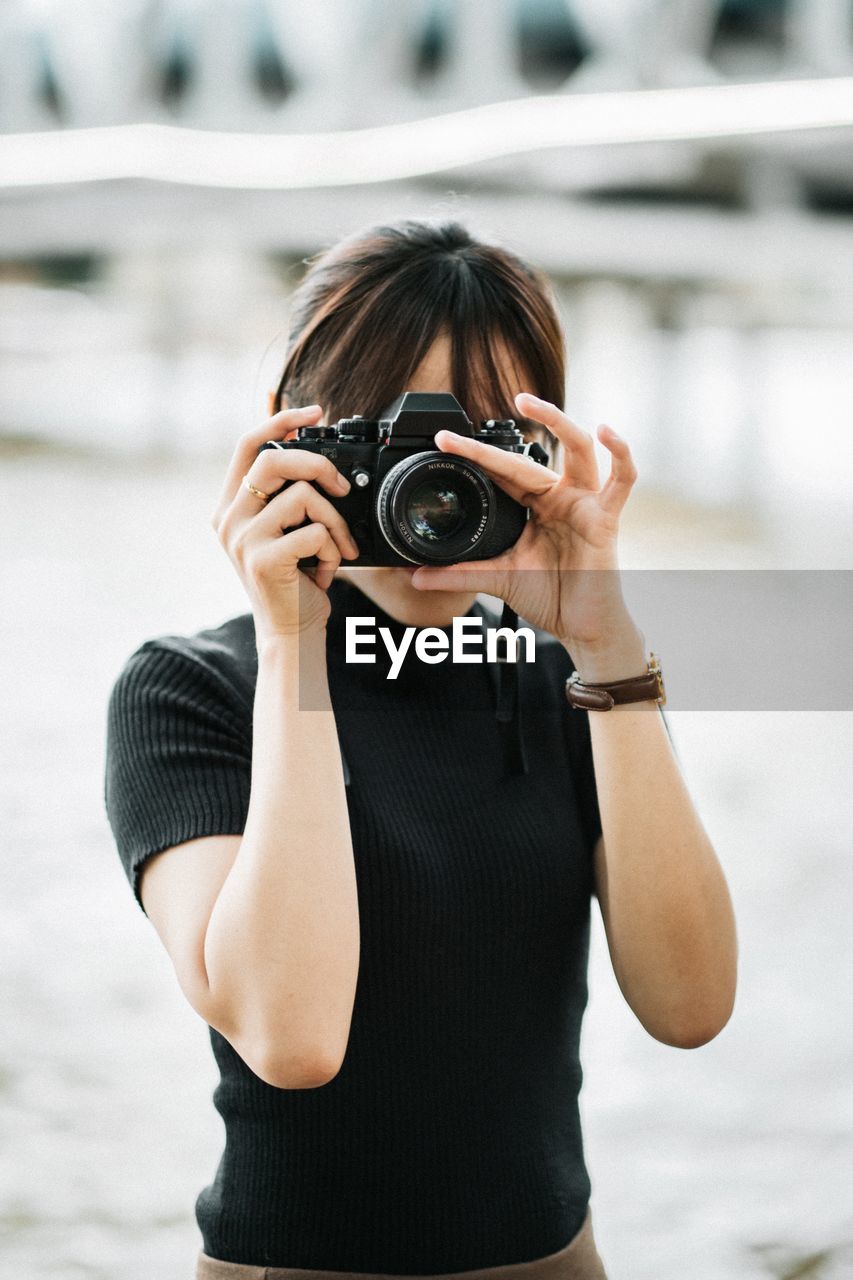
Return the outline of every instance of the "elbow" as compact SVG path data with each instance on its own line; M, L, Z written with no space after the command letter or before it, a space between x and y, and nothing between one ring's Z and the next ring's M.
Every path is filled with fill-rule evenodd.
M669 1046L684 1049L696 1049L709 1043L719 1035L730 1021L735 1005L737 983L735 970L725 981L718 983L709 990L697 983L682 992L680 999L669 998L664 1008L658 1005L653 1010L645 1009L643 1016L635 1009L645 1030L658 1041Z
M283 1050L280 1039L273 1041L266 1037L247 1034L245 1027L239 1032L220 1024L210 1023L229 1043L248 1069L261 1081L277 1089L313 1089L329 1083L340 1072L344 1054L316 1047L294 1050L292 1045Z
M221 1020L210 1023L229 1043L250 1071L263 1082L277 1089L311 1089L320 1087L331 1082L342 1068L348 1036L341 1042L330 1037L321 1041L319 1037L304 1044L294 1035L283 1036L280 1028L274 1037L266 1026L262 1031L256 1023L251 1029L244 1023L237 1029Z
M717 1037L729 1022L734 1006L734 992L722 1010L711 1012L707 1010L695 1010L689 1015L671 1022L663 1029L650 1030L650 1034L663 1043L680 1049L696 1049L709 1043Z
M264 1082L277 1089L310 1089L320 1087L332 1081L341 1069L342 1059L340 1055L318 1051L284 1054L264 1046L261 1051L252 1055L252 1060L244 1059L254 1074Z
M330 1082L339 1073L343 1060L343 1054L316 1049L283 1052L280 1046L265 1038L247 1034L246 1029L238 1030L221 1018L205 1017L208 1024L222 1035L253 1074L266 1084L279 1089L306 1089L319 1087Z
M349 1027L343 1037L319 1033L303 1044L294 1035L283 1041L282 1034L257 1036L254 1043L260 1047L250 1067L260 1079L278 1089L314 1089L330 1083L341 1071L349 1037Z
M719 1035L728 1020L727 1019L721 1023L711 1024L702 1024L681 1029L677 1034L667 1037L663 1042L677 1048L689 1050L701 1047L709 1043Z

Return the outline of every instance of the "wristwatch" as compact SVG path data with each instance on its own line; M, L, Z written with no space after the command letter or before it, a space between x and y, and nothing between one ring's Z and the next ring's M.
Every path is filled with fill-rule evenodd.
M641 675L618 680L598 683L583 682L579 673L575 670L566 682L565 690L568 701L576 709L607 711L617 704L632 703L651 699L663 705L667 702L659 658L651 651L647 665L647 672Z

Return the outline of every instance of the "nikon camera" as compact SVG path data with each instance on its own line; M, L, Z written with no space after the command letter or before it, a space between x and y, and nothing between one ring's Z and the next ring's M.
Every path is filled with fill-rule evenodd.
M359 416L342 419L333 425L300 427L294 440L268 440L259 449L303 449L326 455L351 482L351 490L341 498L322 492L345 519L361 551L357 560L346 563L365 566L440 565L495 557L518 541L528 517L528 509L512 499L471 461L435 448L435 434L444 428L546 464L549 456L538 442L526 443L513 420L487 420L478 432L453 394L408 392L398 397L376 421ZM316 566L316 555L300 559L299 566Z

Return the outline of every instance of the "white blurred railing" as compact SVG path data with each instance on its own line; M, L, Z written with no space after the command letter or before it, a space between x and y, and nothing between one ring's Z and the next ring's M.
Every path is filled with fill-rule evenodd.
M517 0L239 0L5 0L0 11L0 132L66 124L72 128L125 123L132 120L176 120L198 127L275 129L349 127L423 112L424 101L441 101L446 107L507 98L532 91L521 70L522 16L527 30L541 24L541 50L554 38L539 6ZM726 0L565 0L562 20L579 45L578 64L566 69L562 87L568 92L713 83L729 79L810 77L853 73L853 14L850 0L793 0L775 7L778 31L770 41L759 30L719 38ZM443 54L430 76L418 69L418 53L430 28L440 33ZM292 91L269 95L259 71L261 56L284 70ZM184 88L165 93L168 70L179 63L186 71ZM774 7L755 5L756 18ZM548 10L560 14L559 0Z
M120 449L166 447L189 453L223 447L256 416L281 358L287 291L270 255L293 261L367 221L426 212L455 213L542 264L558 282L570 342L570 406L586 427L609 420L634 440L645 475L666 490L702 502L765 506L785 466L775 451L781 431L794 458L796 423L820 413L827 441L842 437L835 406L850 402L853 384L842 354L853 330L853 247L849 219L814 216L803 198L810 178L853 196L853 135L847 127L694 137L537 150L459 168L436 179L357 185L333 191L211 189L135 179L12 186L0 163L0 259L30 261L49 255L89 254L102 263L100 279L73 290L48 289L33 279L0 285L0 431ZM522 54L516 0L395 0L13 0L0 4L0 140L29 132L67 144L80 130L139 123L280 137L406 122L496 102L511 104L544 92ZM793 0L781 7L774 39L720 38L723 0L570 0L564 11L584 56L546 91L577 100L611 92L844 77L853 73L853 0ZM608 205L570 197L617 186L706 194L709 168L723 172L741 207ZM428 74L418 60L434 14L443 15L443 49ZM267 61L267 80L258 71L259 51ZM270 64L281 79L270 91Z
M720 38L725 0L566 0L561 16L578 49L570 70L543 95L531 82L523 34L545 20L530 0L253 0L6 0L0 7L0 253L52 252L66 225L70 251L91 250L94 241L115 253L124 224L135 241L148 225L169 226L173 237L193 237L196 210L169 218L171 191L131 193L130 209L107 184L138 178L168 184L182 148L199 187L258 187L269 172L269 186L329 186L334 133L418 121L404 158L384 166L386 142L365 132L356 139L374 147L373 163L361 162L354 145L346 183L385 180L416 179L437 169L432 152L459 151L449 181L485 183L493 190L572 194L617 188L673 191L702 198L717 180L729 200L754 208L801 204L804 184L815 181L853 196L853 78L853 0L791 0L784 6L756 6L756 13L777 12L774 39ZM424 119L500 102L509 108L506 127L473 117L447 123L465 148L427 141ZM317 134L322 173L281 182L294 136ZM651 120L650 88L672 93L743 92L744 99L710 100L699 113L693 97L665 105L672 131ZM216 206L225 225L252 228L258 242L270 239L258 201L246 206L221 196ZM751 80L769 92L754 129L739 126L753 111L745 99ZM191 132L184 139L119 130L131 124L178 126ZM491 127L513 140L508 157L491 143L480 148L468 144ZM85 198L86 218L80 214L74 186L93 172L103 188ZM442 52L426 75L421 57L429 30L437 31ZM33 141L32 173L9 148L16 138ZM216 146L227 156L245 134L245 156L216 167ZM536 49L541 63L556 40L545 25ZM298 203L289 231L299 242L314 224L300 225ZM63 198L40 199L43 185L64 182ZM836 85L832 105L809 112L809 99L826 98ZM524 109L539 102L554 115L550 122ZM263 149L271 155L259 168L249 158ZM561 96L584 114L558 111ZM271 65L280 79L275 93L269 90ZM132 210L143 206L152 213L142 222ZM229 140L217 145L214 131L228 132ZM714 137L716 117L729 122ZM113 126L114 134L81 133ZM195 160L204 139L205 162ZM558 0L547 11L561 14Z

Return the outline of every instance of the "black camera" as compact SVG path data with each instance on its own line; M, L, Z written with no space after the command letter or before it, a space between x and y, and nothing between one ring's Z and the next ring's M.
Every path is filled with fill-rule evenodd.
M320 489L345 519L361 551L358 560L345 562L369 566L438 565L495 557L518 541L528 517L528 509L512 499L470 460L435 448L435 434L444 428L546 464L549 456L538 442L526 443L513 420L487 420L478 432L455 397L448 393L407 392L398 397L377 420L356 416L328 426L299 427L295 440L267 441L259 449L304 449L327 456L352 484L344 497L333 497ZM316 566L316 556L301 558L300 566Z

